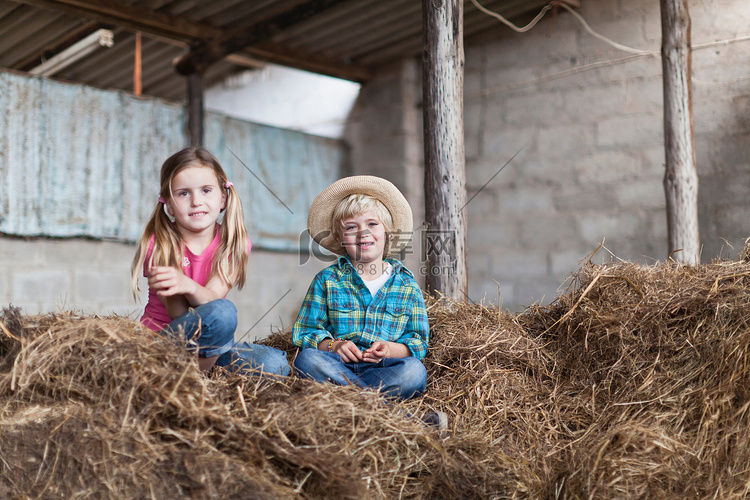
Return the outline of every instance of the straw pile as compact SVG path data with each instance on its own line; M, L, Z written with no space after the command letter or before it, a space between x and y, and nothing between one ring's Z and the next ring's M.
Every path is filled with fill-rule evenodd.
M750 264L742 259L689 267L673 263L645 266L628 263L583 266L573 278L569 290L547 307L533 306L519 316L481 305L427 301L433 336L427 359L429 390L414 401L387 404L372 392L312 383L292 377L278 380L234 376L219 369L204 377L184 347L160 338L129 319L84 317L69 313L45 316L22 316L16 308L4 309L0 329L0 498L747 498L750 481L750 451L746 444L750 420ZM451 432L444 438L422 425L417 417L432 409L448 412ZM295 354L287 331L270 337L266 342Z

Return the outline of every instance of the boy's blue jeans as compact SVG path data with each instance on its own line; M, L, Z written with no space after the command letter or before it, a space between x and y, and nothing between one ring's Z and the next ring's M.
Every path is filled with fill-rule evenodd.
M396 358L385 358L377 363L362 362L358 363L343 363L339 354L333 352L323 351L313 348L307 348L299 352L294 362L295 369L300 376L321 382L331 382L338 385L349 385L349 382L362 388L374 388L391 397L406 399L420 395L426 388L426 370L421 361L414 357Z
M288 375L290 370L285 353L272 347L234 341L234 335L237 325L237 311L233 303L226 299L218 299L188 310L173 321L159 333L168 337L183 329L190 348L197 348L199 357L208 357L219 356L215 365L226 367L232 371L247 375L254 369L270 374Z

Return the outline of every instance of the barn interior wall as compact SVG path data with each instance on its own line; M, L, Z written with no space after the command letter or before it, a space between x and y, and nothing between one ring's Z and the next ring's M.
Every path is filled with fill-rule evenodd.
M574 16L564 11L548 14L533 30L519 35L499 23L493 32L465 42L465 82L464 107L469 229L468 238L469 295L472 300L486 300L518 312L534 302L550 303L583 260L605 242L592 259L597 262L620 259L648 264L667 259L666 201L663 188L664 160L661 62L659 57L661 34L659 3L648 0L583 1L579 12L593 30L620 44L652 53L640 55L621 51L589 34ZM693 100L697 170L699 177L699 219L703 262L738 256L750 231L750 71L750 4L741 0L696 0L690 2L693 50ZM405 187L413 206L422 202L416 195L421 185L421 119L408 120L415 113L421 115L418 98L409 97L420 93L419 62L408 61L382 69L376 81L363 87L349 133L354 167L384 176Z
M134 244L157 203L159 166L164 159L185 144L183 107L153 99L139 99L124 93L0 71L0 177L5 182L6 196L0 196L0 303L20 307L25 315L65 310L88 314L140 316L145 302L135 302L130 291L130 265L136 249ZM254 246L249 263L247 285L242 291L234 290L229 294L238 309L238 338L264 337L273 330L290 326L314 273L328 263L310 255L304 239L308 207L316 194L338 177L346 161L346 149L340 141L252 123L207 111L205 146L216 154L243 201L246 225Z
M29 315L61 311L71 311L76 313L106 315L115 314L138 319L145 304L146 281L141 279L138 301L134 300L130 291L130 264L136 249L134 244L120 243L89 239L54 239L38 238L30 239L2 236L0 240L0 299L4 307L10 305L21 308L22 313ZM228 296L238 308L238 328L235 338L247 340L265 337L273 331L291 326L310 282L315 274L325 263L305 255L259 250L253 250L249 258L247 281L244 290L233 289Z

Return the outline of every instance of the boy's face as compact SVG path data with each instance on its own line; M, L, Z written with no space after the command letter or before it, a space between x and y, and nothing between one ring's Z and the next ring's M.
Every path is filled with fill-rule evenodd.
M374 212L370 211L343 219L342 244L353 264L365 264L378 263L382 261L386 240L385 228L380 220Z

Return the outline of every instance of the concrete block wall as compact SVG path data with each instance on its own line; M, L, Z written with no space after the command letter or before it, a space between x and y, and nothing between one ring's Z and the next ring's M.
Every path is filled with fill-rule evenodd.
M420 283L424 284L424 276L420 272L423 266L421 255L421 225L424 220L424 176L422 139L421 88L421 69L418 62L410 59L400 61L380 69L375 77L361 89L360 95L347 122L344 139L350 146L351 171L346 175L377 175L394 183L409 201L413 212L415 233L403 259L406 266L411 269Z
M486 300L518 312L534 302L550 303L564 288L566 280L603 241L593 261L620 259L648 264L667 259L666 201L663 189L664 159L661 61L659 57L661 32L659 4L650 0L599 0L583 2L578 11L595 31L623 45L655 53L641 56L623 52L591 36L569 12L550 13L531 31L519 35L498 22L495 30L465 42L465 135L469 222L469 294L472 300ZM697 168L699 176L699 219L703 261L738 256L750 231L750 94L750 4L742 0L691 0L693 59L693 98ZM352 140L353 161L378 158L393 164L381 167L383 172L414 160L394 157L393 141L417 138L410 146L421 150L421 120L405 121L412 111L422 114L417 101L403 97L420 91L419 78L408 78L412 68L407 63L383 69L381 78L363 87L354 126L391 138L383 143ZM379 100L388 96L389 113L401 118L397 123L383 118ZM400 114L391 109L398 101L405 109ZM497 171L516 155L499 175Z
M59 311L73 311L84 314L119 315L139 319L145 304L147 286L143 278L140 282L139 302L133 299L130 287L130 266L135 250L135 245L85 239L29 239L0 237L0 303L5 307L11 304L22 309L23 314L29 315ZM250 256L246 286L242 291L233 289L227 297L237 305L239 322L236 337L251 341L265 337L272 332L291 327L308 286L315 274L327 264L312 256L253 250Z

